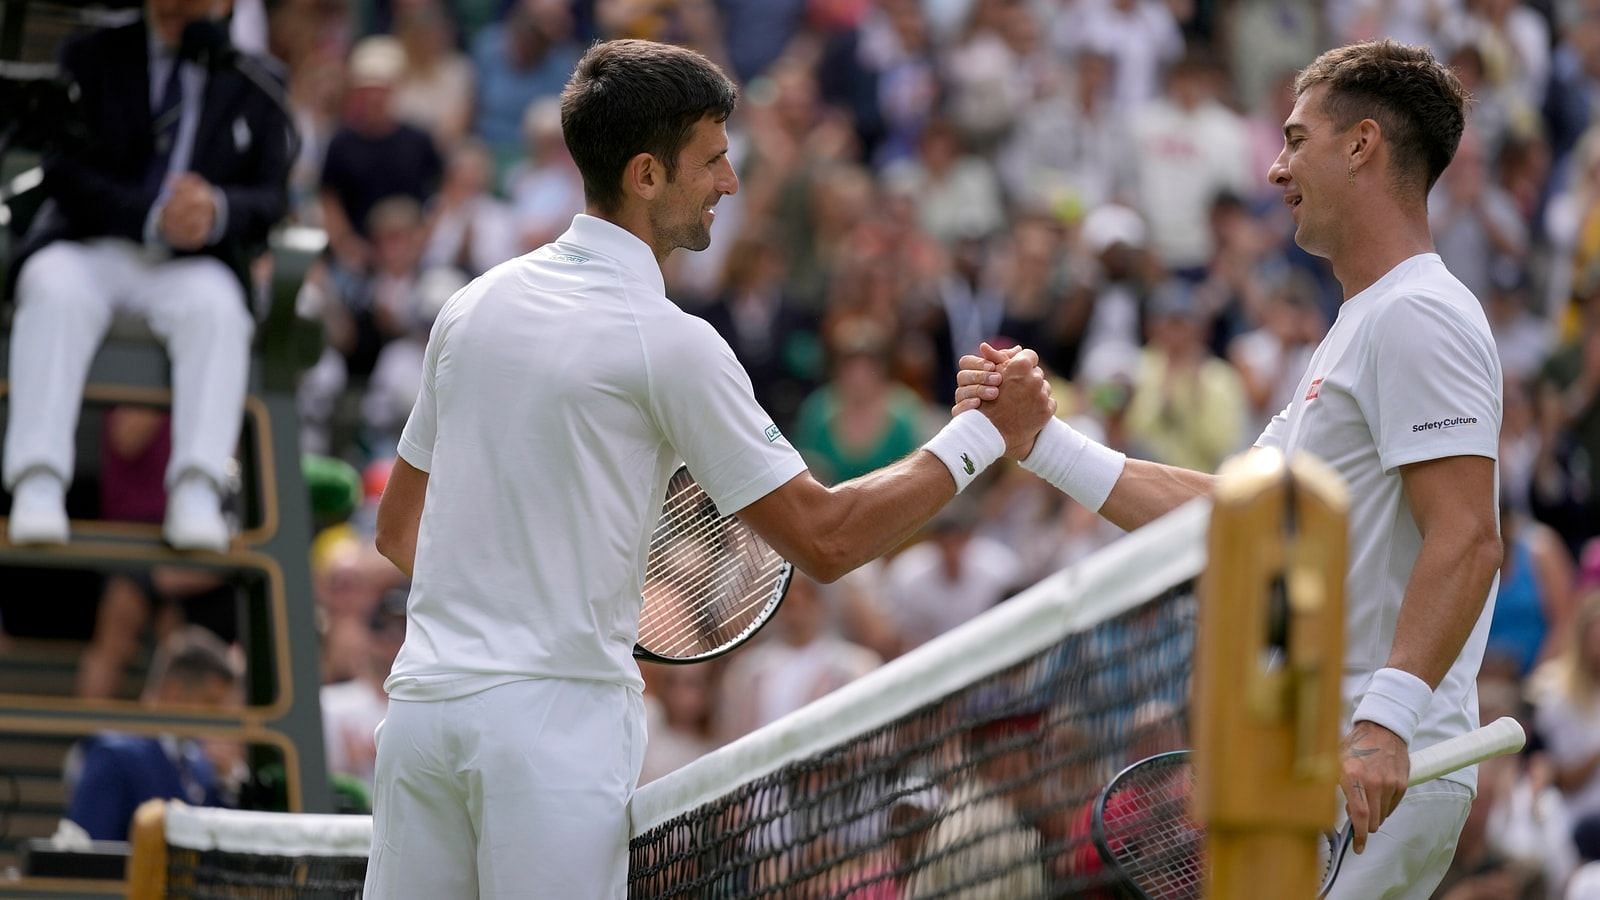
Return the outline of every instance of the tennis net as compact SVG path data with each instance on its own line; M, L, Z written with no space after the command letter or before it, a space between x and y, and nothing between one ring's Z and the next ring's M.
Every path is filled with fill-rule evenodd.
M266 900L344 900L361 896L371 837L371 817L253 812L193 807L172 801L161 808L160 821L149 824L152 834L145 838L135 826L135 857L130 874L130 897L158 896L183 900Z
M1115 896L1116 882L1093 844L1093 806L1102 789L1123 766L1148 755L1185 747L1198 577L1203 567L1209 505L1199 500L1038 585L965 625L781 720L640 789L633 802L629 897L638 898L996 898ZM1198 897L1198 885L1172 895Z

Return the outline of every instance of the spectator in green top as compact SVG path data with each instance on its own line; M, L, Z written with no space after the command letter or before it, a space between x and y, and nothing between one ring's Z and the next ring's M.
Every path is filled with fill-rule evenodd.
M861 317L841 321L832 331L829 342L830 374L828 382L810 394L800 407L792 440L818 479L831 485L870 473L913 452L926 438L922 424L923 404L913 391L889 378L890 338L880 325Z

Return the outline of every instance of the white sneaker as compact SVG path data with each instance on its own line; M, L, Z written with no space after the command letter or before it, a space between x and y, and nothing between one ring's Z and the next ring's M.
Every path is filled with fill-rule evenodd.
M9 521L9 541L15 545L66 544L69 536L69 525L65 505L65 487L57 477L49 472L35 471L18 482L14 489Z
M192 474L181 477L168 496L163 535L168 544L178 550L208 550L221 553L229 547L229 529L222 514L219 493L209 478L203 475Z

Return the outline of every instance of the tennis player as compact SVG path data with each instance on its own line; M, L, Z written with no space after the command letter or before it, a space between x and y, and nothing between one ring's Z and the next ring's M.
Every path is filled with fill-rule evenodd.
M1424 49L1382 40L1334 49L1317 58L1295 81L1296 104L1284 126L1285 146L1267 176L1284 194L1301 248L1329 260L1346 299L1287 407L1273 419L1254 446L1315 454L1333 466L1349 486L1351 502L1344 695L1349 716L1341 779L1358 854L1347 858L1332 895L1341 898L1427 898L1446 872L1475 789L1475 768L1406 791L1409 752L1466 732L1479 725L1475 679L1484 650L1501 553L1497 505L1497 441L1502 419L1501 368L1482 306L1436 256L1427 218L1426 194L1453 157L1464 126L1465 91L1454 76ZM1022 464L1120 527L1135 528L1211 489L1211 475L1126 458L1053 421ZM959 373L956 413L975 405L989 371L1007 358L986 345Z
M993 460L1025 455L1055 407L1034 355L1021 353L1006 366L994 408L956 417L920 451L878 472L830 489L817 482L753 397L750 380L717 332L666 299L661 264L675 248L706 249L718 200L738 190L724 124L736 105L735 86L705 57L677 47L632 40L597 44L581 59L561 99L562 133L583 177L587 209L556 242L488 271L449 300L436 320L425 354L425 376L378 513L378 548L412 578L406 638L385 685L391 701L377 736L373 843L365 895L382 898L619 898L625 893L629 804L645 746L641 675L630 653L638 631L644 561L669 478L681 458L723 514L735 513L812 578L828 582L905 540Z

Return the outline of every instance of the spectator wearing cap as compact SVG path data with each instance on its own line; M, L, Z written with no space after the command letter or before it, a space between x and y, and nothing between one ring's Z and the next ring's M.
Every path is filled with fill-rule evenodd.
M442 161L430 135L397 119L395 108L395 92L406 66L405 50L398 40L386 35L364 38L352 52L349 65L349 89L345 101L343 124L328 145L321 181L323 219L337 263L347 272L365 273L374 261L370 228L372 211L385 199L396 196L408 197L420 206L432 197L442 177Z
M958 498L936 516L927 529L927 538L902 552L889 563L885 574L886 607L901 639L901 652L908 651L966 622L993 607L1019 587L1023 563L1008 546L976 533L979 512L973 501Z
M62 75L74 82L76 132L43 157L43 204L14 260L16 311L11 334L9 420L5 436L3 482L12 493L8 536L13 543L60 544L70 536L64 495L75 474L74 435L88 368L103 338L117 319L145 324L172 359L172 453L163 479L168 492L162 535L176 549L226 550L230 529L220 509L228 464L237 443L247 387L252 333L248 268L265 248L268 231L287 211L287 177L295 139L274 74L263 62L234 51L210 16L213 4L147 0L144 17L126 26L97 31L64 45Z
M1096 271L1083 302L1069 310L1065 335L1068 341L1076 345L1075 357L1079 366L1103 346L1114 346L1120 350L1137 348L1142 342L1141 323L1143 298L1148 291L1151 271L1156 268L1147 249L1148 234L1142 215L1127 207L1111 203L1092 210L1084 219L1078 231L1078 240Z
M1225 458L1242 447L1247 400L1237 371L1212 354L1205 340L1209 329L1191 288L1174 279L1152 295L1149 311L1151 341L1144 351L1128 415L1130 435L1163 463L1202 472L1214 472Z
M406 627L405 608L407 589L399 588L386 593L368 623L358 676L349 680L325 685L319 690L328 773L360 779L369 791L373 784L376 751L375 734L387 711L387 695L382 686L404 639Z

